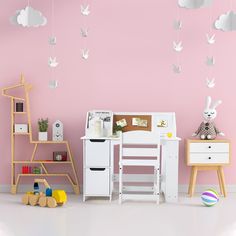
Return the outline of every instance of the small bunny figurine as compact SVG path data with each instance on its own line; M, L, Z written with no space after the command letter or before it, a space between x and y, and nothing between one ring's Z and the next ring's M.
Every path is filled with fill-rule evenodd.
M224 133L221 132L216 128L214 123L213 122L213 121L216 117L217 114L216 107L222 103L222 101L221 100L217 100L212 106L210 109L211 103L211 98L212 97L208 96L206 101L206 105L205 109L203 113L204 120L200 125L198 129L192 136L198 136L201 138L199 139L205 140L203 139L211 140L216 138L218 134L222 136L224 136Z

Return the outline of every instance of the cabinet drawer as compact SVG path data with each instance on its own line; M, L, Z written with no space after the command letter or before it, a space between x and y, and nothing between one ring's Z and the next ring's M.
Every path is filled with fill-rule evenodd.
M225 164L229 163L229 153L190 153L189 160L189 164L221 164Z
M194 152L213 153L213 152L220 153L225 153L229 152L229 143L214 143L209 142L205 143L205 142L203 143L190 143L190 152Z
M110 181L110 172L109 168L86 168L85 185L85 194L88 195L109 195L109 193L110 185L109 187Z
M108 140L96 139L92 139L90 140L86 140L85 147L85 157L86 166L93 167L104 167L104 166L108 167L110 164L110 141Z

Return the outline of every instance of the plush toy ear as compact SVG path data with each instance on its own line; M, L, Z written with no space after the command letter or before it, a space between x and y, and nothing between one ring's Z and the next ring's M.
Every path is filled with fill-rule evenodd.
M220 100L218 100L213 104L212 109L214 109L223 102Z
M211 97L209 96L207 96L206 101L206 105L205 109L209 109L211 104Z

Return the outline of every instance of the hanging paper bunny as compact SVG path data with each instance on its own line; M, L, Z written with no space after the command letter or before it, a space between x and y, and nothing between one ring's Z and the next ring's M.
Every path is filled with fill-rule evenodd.
M192 134L194 135L192 136L198 136L201 138L199 139L204 139L211 140L216 138L218 134L222 136L224 136L224 133L220 132L216 127L213 121L216 118L217 114L216 107L222 103L222 101L221 100L217 100L210 108L211 104L211 98L212 97L208 96L206 101L206 105L205 109L203 113L204 120L200 125L196 132Z

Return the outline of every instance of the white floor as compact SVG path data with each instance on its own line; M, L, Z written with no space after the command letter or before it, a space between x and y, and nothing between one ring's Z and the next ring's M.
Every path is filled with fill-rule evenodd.
M221 198L219 203L215 206L210 208L204 207L201 203L200 196L191 198L181 195L178 204L171 204L161 203L160 205L150 202L126 202L121 205L117 204L117 200L110 202L106 200L97 199L89 200L85 203L82 202L81 196L69 195L69 200L65 206L53 209L27 206L21 204L21 195L0 194L0 236L92 236L142 236L158 235L163 236L208 236L212 235L217 236L236 236L236 194L231 194L226 198Z

